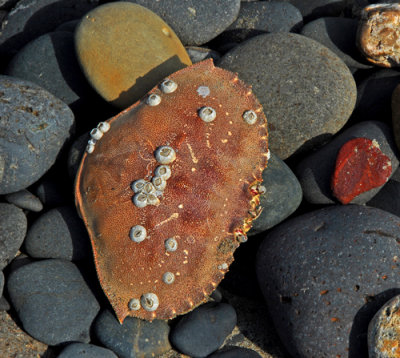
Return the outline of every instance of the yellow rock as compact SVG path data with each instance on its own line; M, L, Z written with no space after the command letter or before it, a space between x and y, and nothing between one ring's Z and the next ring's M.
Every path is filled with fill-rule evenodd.
M159 17L151 11L139 5L127 2L114 2L97 7L84 16L77 28L75 34L75 43L78 60L89 82L105 100L122 109L134 103L149 91L156 84L170 74L184 67L191 65L191 61L184 47L172 29Z

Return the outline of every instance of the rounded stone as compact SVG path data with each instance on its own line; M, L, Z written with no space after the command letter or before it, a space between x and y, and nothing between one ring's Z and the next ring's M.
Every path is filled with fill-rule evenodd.
M8 278L7 287L11 302L22 324L25 331L33 337L49 345L56 345L72 341L88 343L90 338L89 333L90 327L99 310L99 304L87 285L85 280L76 266L68 261L55 259L53 260L43 260L24 265L11 273Z
M308 1L300 0L283 0L289 2L293 5L300 10L305 22L310 22L310 21L320 17L335 16L339 16L345 8L346 4L346 0L306 0Z
M200 1L194 0L174 0L164 1L142 0L129 0L146 7L156 13L173 28L180 40L186 45L194 45L198 46L210 41L225 30L237 17L240 9L240 0L221 0L217 1L211 0L204 0Z
M126 2L116 2L100 6L85 15L75 31L75 41L77 56L84 73L91 84L105 100L120 108L125 108L137 101L159 82L172 73L192 63L180 41L171 28L155 14L151 11L139 5Z
M74 121L74 116L66 104L35 84L7 76L0 76L0 130L2 135L0 139L0 156L4 161L4 168L2 180L0 184L0 194L6 194L18 191L27 187L36 181L51 167L64 143L70 135Z
M272 152L267 167L263 172L263 181L262 185L266 188L266 192L260 195L260 205L263 209L259 217L252 222L252 228L247 235L251 236L267 230L284 220L296 210L300 204L302 199L302 191L301 186L295 175L287 165Z
M206 48L193 46L189 46L185 48L193 64L200 62L209 58L212 58L214 62L217 62L220 58L220 54L216 51Z
M172 328L170 336L170 340L173 346L180 352L190 356L199 357L204 357L217 350L222 344L229 333L231 333L236 324L237 318L235 310L231 305L224 303L218 303L210 302L199 307L182 317L178 323Z
M32 194L32 193L25 189L22 190L14 193L6 194L5 198L8 202L17 206L22 209L37 212L41 211L43 208L43 206L39 198Z
M77 343L74 343L67 345L57 357L58 358L118 358L111 350L91 344Z
M238 72L240 78L251 85L255 94L263 106L268 121L270 149L282 159L286 159L295 152L309 149L337 132L346 122L353 110L356 98L356 86L352 75L347 66L329 49L315 41L300 35L288 33L276 33L257 36L237 46L222 57L219 66L234 72Z
M400 270L400 249L398 243L398 230L400 223L400 218L379 209L355 205L337 205L314 211L287 221L271 230L266 236L259 249L256 262L258 281L277 331L290 354L295 357L367 357L367 331L368 323L385 301L400 293L397 283Z
M208 358L261 358L261 357L258 353L253 350L239 347L231 347L227 348L222 349L224 350L218 351L208 356Z
M24 248L27 254L35 258L53 258L69 260L81 260L91 256L90 241L87 233L82 221L77 214L76 209L71 206L66 206L53 209L41 215L29 228L24 244Z
M100 313L94 324L94 332L99 341L106 347L114 352L121 358L129 358L142 356L151 357L159 356L169 350L171 347L168 340L169 327L166 321L159 320L155 320L151 322L141 320L137 318L127 317L121 325L115 315L106 309Z
M0 271L13 259L23 242L27 228L27 218L21 209L12 204L0 203Z
M335 170L336 158L340 149L345 143L354 138L367 138L371 140L376 140L380 147L381 152L390 158L392 169L391 176L395 172L399 165L399 161L397 157L397 153L391 129L382 122L374 121L365 121L348 128L323 147L311 154L305 157L296 167L295 172L302 187L304 198L309 202L315 204L332 204L337 202L332 193L331 184L331 177ZM360 194L353 199L350 203L357 204L364 204L380 191L382 186L372 189Z
M400 203L398 199L400 196L400 182L396 180L395 181L392 176L392 180L389 180L383 187L372 199L367 202L367 205L378 208L398 216L400 217Z

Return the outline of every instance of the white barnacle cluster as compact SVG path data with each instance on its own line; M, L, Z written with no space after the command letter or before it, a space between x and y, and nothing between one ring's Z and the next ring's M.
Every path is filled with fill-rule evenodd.
M165 79L159 86L161 90L164 94L169 94L175 92L178 87L177 83L169 79ZM161 103L161 99L162 100L160 95L156 93L151 93L146 99L146 104L152 107L157 106Z
M91 138L89 140L86 148L86 152L90 154L94 151L96 142L101 139L106 132L110 129L110 124L107 122L100 122L97 126L97 127L91 130L90 133Z

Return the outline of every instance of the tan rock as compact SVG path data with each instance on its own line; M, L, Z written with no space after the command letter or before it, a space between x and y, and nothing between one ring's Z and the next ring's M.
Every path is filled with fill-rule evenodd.
M120 108L125 108L137 101L161 80L176 71L191 64L188 54L173 30L159 17L151 11L139 5L126 2L115 2L100 6L85 15L78 26L75 35L75 41L78 60L87 78L92 85L103 98Z

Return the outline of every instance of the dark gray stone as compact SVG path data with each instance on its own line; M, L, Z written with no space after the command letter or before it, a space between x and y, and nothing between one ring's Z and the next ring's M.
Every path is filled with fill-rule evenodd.
M335 16L339 16L346 7L346 0L283 0L289 2L299 9L305 21L308 22L317 18L322 17Z
M100 308L99 304L87 285L78 268L72 262L56 259L54 260L45 260L27 264L12 272L8 277L7 286L11 302L26 332L38 340L50 345L56 345L72 341L89 343L89 329Z
M356 86L352 75L347 66L331 51L319 43L304 36L290 33L277 33L257 36L240 44L223 56L218 66L238 73L240 79L253 86L253 91L263 106L268 122L270 149L282 159L285 159L297 151L309 149L336 133L346 122L353 110L356 98Z
M347 129L330 142L320 149L304 158L298 165L295 171L303 190L303 196L309 202L315 204L332 204L338 201L333 197L331 187L331 177L334 171L338 152L343 145L352 138L363 137L373 140L374 138L378 143L382 152L390 158L392 165L392 173L399 167L398 152L393 137L391 129L382 122L374 121L365 121L357 124ZM360 204L364 204L371 199L383 188L380 186L363 193L354 198L351 203Z
M66 104L35 84L7 76L0 76L0 130L1 134L0 143L0 157L4 162L4 167L0 189L0 194L6 194L18 191L27 187L36 181L51 167L64 143L70 135L74 122L74 116Z
M118 358L111 350L91 344L77 343L73 343L65 347L57 358Z
M379 209L355 205L343 206L339 205L325 208L291 219L271 230L266 236L259 249L256 263L258 280L271 316L283 343L292 357L308 358L313 357L341 357L364 358L368 356L367 347L367 331L368 323L384 302L400 292L398 285L398 279L400 272L400 261L399 232L400 218Z
M285 219L295 211L301 203L302 197L302 190L299 182L289 167L272 152L267 167L263 172L263 181L262 185L266 188L266 192L260 196L260 205L263 209L262 213L257 219L253 221L253 226L247 235L251 236L271 228Z
M27 220L23 211L12 204L0 203L0 271L13 259L23 242L27 228Z
M200 1L192 0L174 0L164 1L142 0L128 0L145 7L151 10L160 16L175 32L184 45L192 45L199 46L211 40L224 31L236 18L239 12L240 6L240 0L221 0L217 2L213 0L204 0Z
M78 20L72 20L65 22L57 27L55 30L56 31L68 31L74 33L75 29L80 21L80 19L76 19Z
M219 53L213 50L206 48L193 46L190 46L186 47L186 50L193 64L194 64L209 58L212 58L214 62L219 61L220 57Z
M6 69L5 74L35 83L45 89L70 106L75 113L87 105L96 95L94 91L87 81L80 68L75 53L74 37L73 33L64 31L59 31L43 35L30 42L21 49L13 58Z
M0 9L9 9L14 6L17 2L19 0L0 0Z
M31 211L38 212L42 210L43 206L41 202L37 197L27 190L25 189L22 190L14 193L8 194L4 197L8 202L17 206L23 209L25 209Z
M53 258L69 260L82 260L91 256L90 244L90 240L82 220L78 216L75 207L70 206L66 206L53 209L41 215L31 226L28 231L24 244L24 248L27 254L35 258Z
M79 18L98 5L99 0L20 0L14 8L9 13L6 19L0 35L0 66L8 60L14 55L26 44L39 36L52 31L58 26L67 21Z
M261 358L261 356L256 352L250 349L243 348L237 347L229 347L228 349L226 348L220 351L218 351L207 357L209 358Z
M358 24L358 20L354 19L338 17L327 17L317 19L305 25L300 32L301 34L317 41L328 48L346 63L350 68L365 69L372 68L372 66L367 64L356 47L356 37Z
M67 161L69 177L74 180L78 170L83 155L87 146L88 141L90 137L89 133L85 133L78 137L72 144L69 150L68 159Z
M236 324L237 318L235 310L231 305L224 303L206 303L182 317L181 319L171 331L170 338L171 344L180 352L193 357L205 357L219 348L229 333L231 333Z
M400 182L395 180L389 180L383 187L372 199L367 202L367 205L381 209L391 213L400 217L400 201L397 199L400 198Z
M34 192L39 198L43 204L47 209L49 208L67 205L71 202L70 198L72 194L67 190L65 185L54 177L52 176L49 177L46 175L35 185Z
M156 320L150 322L131 317L127 317L121 326L114 313L107 310L101 312L97 318L94 325L94 331L97 337L102 344L117 354L119 358L154 357L166 352L171 348L168 339L169 327L166 321Z
M3 293L4 283L4 275L2 271L0 271L0 297L1 297Z

